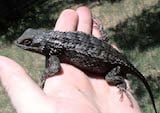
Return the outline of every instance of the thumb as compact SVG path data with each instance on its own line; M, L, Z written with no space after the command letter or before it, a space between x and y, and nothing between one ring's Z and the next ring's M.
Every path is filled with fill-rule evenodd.
M22 113L23 111L24 110L29 109L33 109L34 106L33 105L38 105L41 103L45 103L41 100L44 100L45 96L44 96L45 94L44 93L34 81L30 78L22 67L18 64L12 60L6 57L0 56L0 80L2 84L3 88L4 87L12 102L17 111ZM30 102L32 102L32 106L30 103ZM25 107L26 109L23 108Z

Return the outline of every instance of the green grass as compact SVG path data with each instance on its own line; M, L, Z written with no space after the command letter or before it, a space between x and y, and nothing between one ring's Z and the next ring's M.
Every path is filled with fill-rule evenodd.
M146 9L148 9L158 3L159 0L121 0L121 2L117 2L113 4L109 3L106 2L99 6L93 8L92 10L94 15L96 15L96 17L99 17L102 22L104 26L104 28L107 28L114 27L121 22L123 22L130 17L132 17L136 15L141 15L142 11Z
M157 89L160 89L159 81L160 77L160 57L159 59L160 53L160 47L157 39L153 39L154 35L150 35L146 30L148 25L147 24L148 22L152 29L155 26L155 22L148 19L148 15L160 14L154 10L154 6L158 3L158 0L122 0L113 4L106 2L101 5L93 7L92 10L93 14L97 16L101 20L104 25L104 28L108 31L112 41L118 45L122 51L128 58L145 76L149 82L153 91L158 109L160 112L160 95L159 97L160 91ZM13 45L4 44L3 39L0 43L0 55L6 56L14 60L25 68L26 70L38 84L39 77L42 73L44 68L44 57L40 55L24 51L18 48ZM141 106L143 113L149 113L153 112L153 108L151 104L150 99L145 89L141 87L139 80L134 80L137 78L132 78L131 81L134 92L138 101ZM15 111L11 104L2 87L0 87L0 113L15 113ZM115 30L107 30L112 28ZM147 14L143 12L146 10ZM116 34L120 33L120 35Z
M159 60L160 52L160 46L158 47L151 48L143 52L139 51L140 50L135 49L131 51L124 51L124 54L125 52L132 63L133 61L133 63L137 68L146 78L150 85L155 98L155 101L159 112L160 108L159 106L160 104L160 98L159 93L160 83L158 77L159 79L160 74L160 70L159 65L160 67L160 58ZM137 100L138 100L139 104L141 107L143 112L145 113L149 113L153 112L153 109L150 98L146 89L144 88L142 83L140 83L140 80L135 77L129 77L131 82L131 86L134 91L134 95Z

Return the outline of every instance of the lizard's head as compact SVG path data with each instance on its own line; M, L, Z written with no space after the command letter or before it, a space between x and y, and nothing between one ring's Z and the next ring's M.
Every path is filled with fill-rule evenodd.
M44 36L43 38L44 33L43 31L45 30L37 30L29 28L29 29L26 30L15 42L15 44L19 47L29 51L33 51L41 54L44 54L42 53L45 45L43 39L44 41Z

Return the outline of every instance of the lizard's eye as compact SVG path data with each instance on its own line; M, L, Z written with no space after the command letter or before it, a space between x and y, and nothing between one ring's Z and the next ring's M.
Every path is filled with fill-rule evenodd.
M23 42L23 44L27 46L31 45L32 41L31 39L25 39Z

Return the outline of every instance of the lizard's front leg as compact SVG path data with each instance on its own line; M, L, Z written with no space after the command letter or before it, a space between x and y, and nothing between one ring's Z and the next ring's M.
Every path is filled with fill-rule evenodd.
M54 55L50 56L48 59L46 56L46 68L43 75L41 77L40 83L40 87L43 88L46 80L47 78L53 76L58 72L60 71L61 66L60 65L60 61L58 57Z

